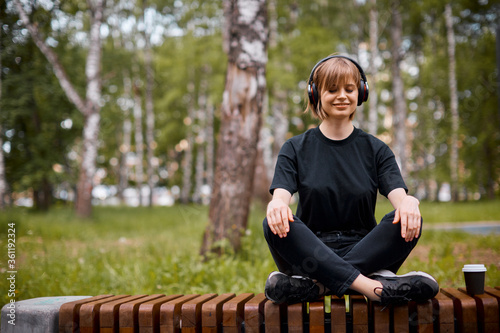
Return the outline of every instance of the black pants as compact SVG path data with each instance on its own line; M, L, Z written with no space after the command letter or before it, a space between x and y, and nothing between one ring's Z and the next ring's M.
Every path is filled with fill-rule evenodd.
M323 233L317 235L294 215L294 222L290 222L290 230L286 237L282 238L273 234L268 225L267 218L263 221L264 234L275 262L279 270L285 274L307 276L317 280L327 287L334 294L340 297L344 294L359 274L367 275L381 269L387 269L396 273L417 243L419 237L410 242L406 242L401 236L401 223L393 224L394 211L383 217L380 223L365 236L352 233Z

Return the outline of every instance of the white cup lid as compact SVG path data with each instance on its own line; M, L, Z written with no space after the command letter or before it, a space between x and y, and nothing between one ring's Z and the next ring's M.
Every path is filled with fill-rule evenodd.
M487 270L484 264L465 264L462 270L464 272L484 272Z

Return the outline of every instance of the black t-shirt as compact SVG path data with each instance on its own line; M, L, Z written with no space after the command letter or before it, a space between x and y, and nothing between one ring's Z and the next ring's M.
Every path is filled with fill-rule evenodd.
M299 192L299 199L297 217L301 220L313 231L349 231L356 230L368 233L376 224L374 215L377 195L377 190L386 197L391 191L397 188L403 188L407 191L406 187L393 153L387 145L373 136L355 128L351 135L343 140L336 141L326 138L318 127L309 130L302 134L289 139L282 147L279 154L272 184L270 190L271 194L277 188L282 188L292 193Z

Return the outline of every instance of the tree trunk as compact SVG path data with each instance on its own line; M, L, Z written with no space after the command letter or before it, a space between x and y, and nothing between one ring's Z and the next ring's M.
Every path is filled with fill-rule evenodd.
M188 116L185 120L185 124L187 127L186 140L187 142L186 149L184 149L184 157L182 163L182 169L183 173L181 194L180 198L182 203L186 204L190 201L190 197L192 188L192 171L193 151L194 145L193 122L195 121L194 88L195 85L193 81L188 84L188 91L190 95L190 101L188 105ZM194 81L194 72L192 77Z
M84 123L83 134L82 160L80 167L79 179L77 185L76 212L79 217L90 217L92 213L92 200L93 178L96 170L97 150L97 146L100 118L100 114L95 112L85 117Z
M208 83L206 77L201 77L198 99L198 109L195 116L199 129L195 140L197 150L196 154L195 177L195 187L193 195L193 202L202 203L202 190L205 180L205 161L206 131L206 116Z
M206 160L206 181L211 190L213 189L214 171L215 140L214 137L214 106L209 100L206 109L207 112L206 117L206 154L205 152Z
M242 232L246 229L250 205L258 141L262 118L262 106L266 87L265 72L267 56L268 24L266 6L266 0L226 0L224 3L227 32L228 64L221 113L221 123L213 193L209 211L209 223L205 231L201 251L202 255L211 252L221 254L227 249L238 251L241 243L240 239Z
M395 143L394 147L396 158L400 167L402 176L405 178L407 175L406 160L406 111L406 105L404 93L404 84L400 70L400 66L403 57L402 42L402 19L400 11L401 3L397 0L392 2L392 15L391 30L392 46L391 50L392 56L392 80L393 102L393 122L395 129Z
M3 210L5 207L5 196L7 188L6 180L5 175L5 166L3 150L2 127L1 123L0 125L0 210ZM1 93L1 83L0 84L0 95ZM0 82L1 82L1 78L0 77Z
M140 93L139 87L134 83L134 110L133 108L135 130L134 133L136 153L136 163L135 167L136 185L138 190L139 200L139 206L143 206L142 188L144 177L143 167L144 153L144 143L142 127L142 99Z
M122 142L119 148L120 154L119 178L118 191L118 196L122 204L125 203L124 191L128 187L129 173L128 159L130 151L131 143L132 123L130 119L129 105L128 104L122 106L123 112L123 125ZM128 102L131 98L131 82L130 78L127 73L124 72L124 97Z
M448 2L445 7L445 17L447 34L448 50L449 75L450 103L450 108L452 128L450 147L450 167L451 189L451 195L452 201L458 201L458 166L459 162L458 147L458 139L459 121L458 104L457 83L456 78L455 37L453 27L453 19L451 6Z
M23 22L37 46L50 63L60 84L68 98L84 116L83 143L75 208L77 215L81 217L90 217L92 212L92 197L93 179L96 167L98 137L100 120L100 108L99 103L101 96L101 50L100 29L102 24L105 0L88 1L90 8L91 17L90 21L89 48L86 61L85 74L87 80L85 101L81 97L70 81L57 55L46 43L38 28L37 24L33 24L26 13L20 0L13 0Z
M154 137L155 118L154 111L153 91L154 81L154 72L152 64L153 60L151 48L150 36L147 29L145 13L146 4L147 0L143 0L143 20L145 25L144 30L145 48L144 52L146 76L146 94L145 98L146 120L146 137L147 159L147 179L149 190L149 207L153 206L153 195L155 183L154 178L154 151L156 144Z
M4 156L3 152L2 125L0 122L0 210L3 210L5 207L5 200L6 186L5 167ZM2 87L2 76L0 72L0 111L1 113ZM2 69L2 45L0 42L0 69ZM2 29L0 28L0 40L1 42ZM3 25L2 21L0 21L0 27Z
M496 38L496 55L497 73L499 73L500 71L500 8L497 8L497 17ZM497 85L498 93L497 91L498 103L498 121L500 124L500 75L496 74L497 80Z
M377 110L378 102L378 97L375 85L376 81L377 69L376 61L378 57L378 12L376 2L376 0L370 0L370 15L369 13L370 21L369 25L370 47L370 64L369 66L370 78L369 82L370 86L369 111L368 118L368 132L373 135L377 135L378 125L378 114Z

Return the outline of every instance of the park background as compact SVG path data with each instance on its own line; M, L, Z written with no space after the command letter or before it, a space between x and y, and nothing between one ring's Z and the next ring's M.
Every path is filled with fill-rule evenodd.
M496 222L500 221L499 180L500 114L498 65L500 61L500 6L492 1L432 1L362 0L338 2L301 0L238 1L150 0L29 1L7 0L0 3L0 221L1 275L7 277L8 225L16 228L16 300L42 296L150 293L262 292L266 275L275 268L260 230L274 163L283 141L319 123L305 112L307 78L316 61L332 53L352 56L365 69L370 87L370 99L356 111L355 125L383 140L393 149L411 193L420 199L426 227L419 245L401 271L427 270L445 287L464 286L460 268L465 262L487 264L487 285L500 285L500 238ZM4 277L0 283L0 303L8 302L8 281ZM377 210L378 221L392 207L381 197ZM474 232L462 231L463 221L478 226Z

